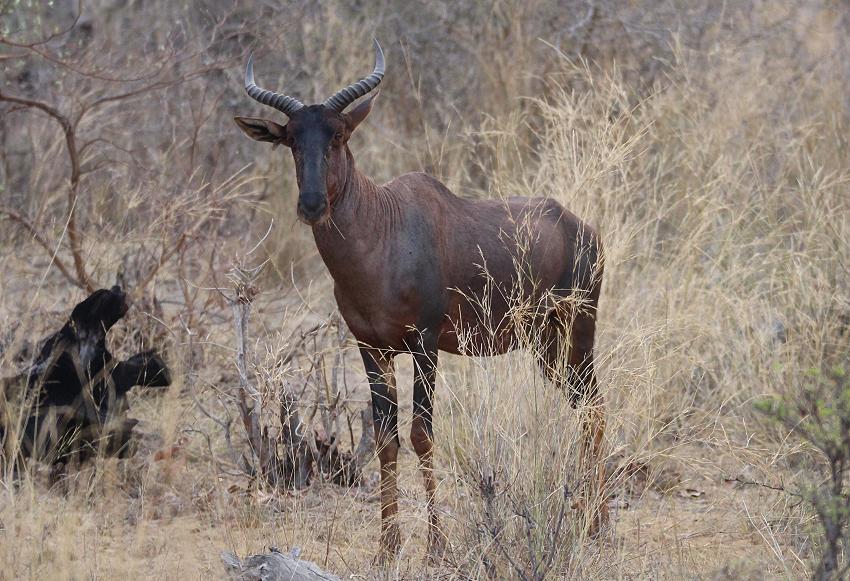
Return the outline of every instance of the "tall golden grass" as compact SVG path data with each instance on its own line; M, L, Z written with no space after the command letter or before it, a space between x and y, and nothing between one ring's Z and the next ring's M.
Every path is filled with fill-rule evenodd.
M16 483L6 474L0 483L0 578L206 578L220 575L219 551L259 552L270 545L303 548L302 555L343 576L410 579L565 578L795 578L806 576L819 541L812 517L792 496L754 483L789 489L819 460L787 433L762 421L752 402L765 395L793 395L811 369L827 368L850 358L850 194L847 7L832 3L750 2L722 9L709 2L670 9L659 2L566 4L538 1L411 5L393 2L268 5L255 11L212 3L186 10L161 2L162 16L138 5L84 7L102 51L79 62L91 66L133 67L117 39L126 31L128 47L144 47L144 36L167 16L184 40L155 29L163 44L208 48L230 63L223 69L104 112L79 129L90 140L104 135L124 149L93 150L90 164L102 164L82 181L77 212L86 266L100 284L110 284L121 268L129 285L146 279L174 234L205 218L180 252L168 256L109 340L119 356L153 345L166 350L177 381L165 397L134 396L132 414L143 419L151 451L186 442L162 459L145 452L130 461L98 460L52 491L38 466ZM248 453L241 426L233 422L230 447L221 427L236 415L232 316L218 292L232 263L270 260L251 322L253 361L271 413L280 381L306 387L304 410L316 409L317 363L346 388L346 411L356 412L369 398L355 345L331 335L302 347L302 332L335 315L331 286L306 229L294 222L294 183L289 155L242 140L229 117L260 112L240 91L244 49L257 48L257 81L312 101L368 70L373 33L385 44L390 68L375 111L351 144L359 166L379 181L412 169L434 172L461 196L551 196L599 229L606 248L606 268L596 347L597 371L609 418L605 446L611 478L612 527L598 539L584 537L568 493L580 489L578 412L539 373L534 357L523 351L499 358L440 357L435 422L439 504L449 537L450 555L439 567L423 563L427 512L414 454L402 436L401 472L403 556L387 570L374 570L379 514L373 463L361 487L346 490L316 481L308 491L276 494L241 472L237 454ZM50 267L50 255L9 219L0 230L0 376L24 367L35 342L60 324L72 305L85 294ZM0 104L3 128L0 203L33 217L62 259L66 170L59 129L42 116ZM2 88L19 95L38 88L64 111L74 111L75 97L104 89L93 79L6 44ZM0 4L8 18L4 39L40 33L69 20L46 7ZM412 365L399 359L401 436L409 432ZM42 47L76 63L88 49ZM147 64L165 58L150 45ZM20 76L26 66L39 67L29 81Z

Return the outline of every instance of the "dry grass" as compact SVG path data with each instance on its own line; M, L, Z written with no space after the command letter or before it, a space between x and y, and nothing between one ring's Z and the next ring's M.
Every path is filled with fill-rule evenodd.
M807 575L817 536L810 513L783 493L739 481L790 487L817 459L785 433L764 423L751 404L762 395L794 393L809 371L850 359L850 105L846 93L848 50L846 5L757 2L716 15L711 6L672 14L660 3L596 3L591 21L581 24L590 4L578 3L564 16L552 1L479 3L462 9L377 2L359 13L348 5L287 6L298 17L224 10L210 2L208 20L174 10L191 47L209 46L232 66L92 119L80 132L92 139L105 130L118 145L139 147L126 155L115 149L87 161L105 164L83 180L77 214L87 268L101 284L110 284L123 263L128 284L145 280L175 235L205 219L139 292L135 309L111 334L112 352L126 356L144 346L165 349L177 380L165 397L134 396L132 414L143 419L153 450L183 440L174 458L106 459L74 475L64 490L49 490L39 469L18 485L0 480L0 578L206 578L220 575L219 551L258 552L270 545L302 548L304 556L341 575L359 578L518 578L530 563L551 559L548 578L797 578ZM423 168L438 174L459 194L482 196L541 195L553 197L600 229L607 253L597 347L598 374L608 408L607 452L612 469L613 528L597 540L583 537L569 508L553 542L564 489L577 490L578 413L542 378L528 353L482 360L441 355L435 422L440 501L452 551L442 567L424 566L425 502L414 455L404 436L400 458L403 555L387 572L373 569L379 513L374 462L362 487L346 490L319 482L304 492L271 493L238 471L217 420L236 414L232 314L216 291L233 262L271 260L251 321L254 362L262 375L309 387L303 403L310 409L318 380L307 354L277 366L305 330L335 314L330 283L305 228L294 223L290 160L242 140L228 118L235 112L254 114L238 89L243 47L259 45L257 79L311 100L369 68L368 39L376 29L388 48L388 82L370 120L352 145L358 164L377 179ZM9 221L0 221L0 376L24 363L17 355L60 324L71 305L85 295L49 266L49 255ZM65 166L56 126L34 113L2 109L0 204L32 215L54 245L63 238ZM95 87L30 55L9 65L2 85L18 95L38 86L66 110ZM345 410L355 414L369 393L355 348L327 335L322 363L350 393ZM399 359L401 433L409 432L412 365ZM135 34L141 28L114 14L94 17L96 38L114 41L122 25ZM18 19L55 18L47 10L0 4ZM34 82L15 77L23 62L45 67ZM210 23L227 12L221 38L211 40ZM231 429L236 450L247 450L237 421ZM121 46L111 46L112 63L125 64ZM649 30L639 7L659 21ZM277 386L265 382L270 401Z

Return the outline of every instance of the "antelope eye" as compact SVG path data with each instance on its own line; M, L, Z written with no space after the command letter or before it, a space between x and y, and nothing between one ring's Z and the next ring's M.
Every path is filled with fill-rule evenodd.
M341 142L343 138L343 134L340 132L336 132L334 135L334 140L338 142Z

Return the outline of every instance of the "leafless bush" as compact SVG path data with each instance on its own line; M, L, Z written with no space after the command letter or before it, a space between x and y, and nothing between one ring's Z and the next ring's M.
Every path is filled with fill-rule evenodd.
M811 572L813 512L773 490L741 486L740 480L796 485L812 465L810 449L787 437L787 429L757 423L752 400L806 384L807 370L846 360L850 245L848 196L848 13L844 3L762 0L733 3L592 0L460 3L270 1L248 6L217 0L171 2L32 3L0 1L0 93L44 103L71 122L88 109L74 129L80 174L73 210L69 209L72 170L63 123L41 108L0 101L0 365L4 373L25 363L34 343L80 294L75 247L91 284L107 284L118 273L140 292L126 325L113 331L117 351L131 352L166 341L178 384L157 403L139 398L133 405L166 452L141 455L126 476L106 462L75 477L81 494L50 495L36 476L17 490L0 486L0 561L11 576L140 577L155 571L216 575L220 565L204 561L223 547L258 553L267 542L304 546L305 556L328 570L358 574L373 569L362 548L373 544L378 525L369 488L311 487L293 494L264 485L247 491L242 452L253 453L239 422L233 322L228 305L217 291L240 248L268 233L256 254L271 261L252 309L246 373L260 393L263 425L283 462L296 435L280 429L294 414L338 451L358 450L359 417L368 396L357 355L335 326L331 288L306 228L295 223L293 174L288 155L255 147L232 127L231 115L260 113L241 91L243 58L253 49L258 80L312 102L369 69L371 37L378 36L388 55L388 73L375 111L351 144L362 170L379 181L412 169L433 171L461 196L547 195L599 228L607 256L597 347L599 375L610 415L607 439L614 528L601 541L582 537L563 491L581 496L576 415L523 354L490 360L442 358L435 412L438 497L452 551L443 567L424 569L414 558L424 541L416 525L425 513L418 483L401 479L401 517L411 522L400 562L385 575L408 578L550 577L639 578L803 576ZM90 108L101 99L144 87L151 90ZM280 406L283 385L298 403ZM72 214L77 242L65 230ZM399 363L400 387L410 373Z
M253 374L250 370L248 346L249 313L257 292L256 281L263 265L252 269L234 268L229 275L234 284L234 295L230 300L236 326L236 354L239 383L237 403L251 453L251 460L244 463L248 473L257 475L274 488L292 487L302 490L312 479L327 480L348 488L359 482L363 467L371 458L369 441L372 437L368 415L361 414L360 442L355 444L352 426L352 415L347 408L351 394L339 377L346 374L342 362L344 331L340 330L338 320L321 323L302 333L295 343L288 345L287 353L279 353ZM291 372L285 368L300 355L310 363L304 379L304 388L296 393ZM339 335L331 348L336 351L331 367L332 377L327 377L323 336L330 330ZM342 425L344 419L347 423L348 433L351 437L350 450L345 452L339 445L345 434ZM277 427L268 419L269 398L279 410ZM302 420L300 408L308 410L306 419ZM312 384L314 388L308 394L307 387ZM316 425L317 414L321 424Z

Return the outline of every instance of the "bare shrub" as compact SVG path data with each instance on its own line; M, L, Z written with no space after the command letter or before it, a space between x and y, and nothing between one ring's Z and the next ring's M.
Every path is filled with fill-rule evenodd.
M73 211L68 206L72 171L62 123L40 108L0 101L0 224L0 368L4 376L26 365L34 344L83 293L73 251L76 247L91 283L107 284L121 271L126 285L141 289L125 325L112 331L117 356L166 343L176 385L160 399L133 398L152 450L123 465L105 459L73 476L67 496L49 492L39 471L16 487L0 484L0 563L9 577L134 577L220 575L219 549L262 553L265 545L302 546L305 557L340 576L369 574L378 525L370 482L375 465L364 464L362 487L320 486L283 493L250 481L240 454L252 451L237 421L234 320L218 289L240 250L262 238L258 260L271 259L252 309L248 374L260 390L265 425L280 427L280 386L291 385L301 422L328 435L345 452L359 449L359 413L369 397L355 349L329 321L334 320L332 289L307 231L295 222L294 174L286 155L255 148L232 127L232 114L251 105L240 86L245 57L253 49L258 81L311 102L362 74L375 35L387 51L388 73L373 114L351 144L364 171L380 181L407 170L433 171L461 196L547 195L599 228L606 251L606 281L601 301L596 364L609 415L606 442L613 527L601 540L582 537L572 505L582 489L577 415L523 354L488 360L443 358L435 409L437 493L451 549L447 562L434 568L421 565L425 508L418 482L401 480L401 517L412 524L399 562L384 577L796 578L809 575L820 550L817 511L782 492L740 483L761 481L796 491L822 462L784 426L764 421L751 402L779 394L800 402L810 371L846 361L850 284L848 40L849 12L841 2L759 0L734 3L593 0L459 3L269 1L257 6L210 0L189 3L155 2L0 3L0 93L49 104L70 122L99 99L145 87L149 92L96 106L74 128L81 171ZM402 475L417 478L412 456L401 450ZM73 246L65 228L71 213L78 235ZM399 363L399 386L409 385L410 369Z
M781 424L784 428L811 445L820 457L812 460L814 471L802 479L796 490L788 492L809 504L817 516L823 540L815 557L817 563L812 577L819 580L842 579L850 569L845 557L849 542L847 529L850 522L850 497L847 490L847 473L850 467L850 381L844 368L837 367L823 374L818 370L812 370L810 383L793 396L777 397L758 402L758 407L769 418Z

